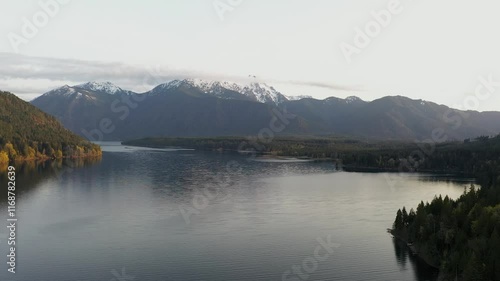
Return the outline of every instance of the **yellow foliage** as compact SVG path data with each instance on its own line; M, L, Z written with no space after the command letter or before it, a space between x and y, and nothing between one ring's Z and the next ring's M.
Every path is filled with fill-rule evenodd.
M74 156L79 157L83 157L85 154L84 148L79 146L76 146L76 153L75 153L76 155Z
M35 149L31 148L33 147L28 147L28 159L34 159L36 155L36 153Z
M17 152L14 148L12 144L9 142L7 142L4 147L4 151L7 152L8 155L10 159L15 159L17 156Z
M6 164L2 163L0 163L0 171L6 171L8 168L8 164L4 163Z
M8 152L2 151L0 151L0 164L5 164L9 163L9 157L7 153Z

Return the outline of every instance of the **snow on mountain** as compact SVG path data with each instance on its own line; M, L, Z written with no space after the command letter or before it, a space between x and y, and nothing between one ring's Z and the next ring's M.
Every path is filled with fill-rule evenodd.
M289 100L285 96L276 90L271 86L264 83L252 83L244 88L242 93L246 95L251 97L253 95L259 102L264 103L273 103L277 105L284 102Z
M182 80L172 80L172 81L162 84L161 84L157 86L148 93L151 94L158 94L162 92L163 91L168 90L174 88L180 87L183 82Z
M88 100L95 100L95 97L79 88L71 87L67 85L64 85L64 86L57 88L46 93L41 96L44 97L48 97L55 96L62 97L67 99L71 99L78 100L84 98Z
M364 101L360 98L356 96L350 96L345 99L346 103L351 104L349 103L362 102Z
M41 96L55 96L73 99L77 100L82 98L91 99L95 99L95 97L93 97L88 93L84 91L83 91L79 88L71 87L67 85L55 89L48 92Z
M286 96L268 84L261 82L240 83L225 81L208 80L198 79L184 79L182 80L174 80L159 85L147 93L149 95L161 95L173 89L177 89L181 87L195 88L207 94L223 99L239 99L269 104L278 105L288 101L294 101L313 97L307 95L293 96ZM109 82L88 82L79 85L71 86L66 85L46 93L43 95L55 95L78 98L96 99L96 94L122 95L123 94L128 95L134 93L123 89ZM351 96L344 99L332 97L322 100L326 103L331 103L344 102L348 104L362 103L365 101L355 96Z
M208 94L214 95L219 98L228 99L234 99L235 97L227 93L227 89L228 90L242 94L243 94L243 86L232 82L220 81L208 81L200 79L186 79L182 81L182 82L191 87L197 88Z
M130 94L133 92L123 90L109 82L100 83L94 82L87 82L87 83L71 86L65 85L45 93L43 96L58 96L68 98L79 99L84 98L88 100L96 100L96 94L102 93L112 95L120 93L123 94Z
M102 92L113 95L119 92L124 92L122 89L115 85L109 82L88 82L86 83L74 86L72 87L93 91L98 92Z
M189 85L200 89L206 93L210 93L216 95L220 94L221 90L224 89L231 90L237 92L241 92L242 87L239 85L235 83L227 82L211 81L207 81L199 79L185 79L184 82Z
M64 85L64 86L57 88L48 92L43 95L46 96L53 95L62 96L70 96L78 91L76 91L76 90L71 87L67 85Z
M295 101L305 99L311 99L314 97L307 95L300 95L298 96L286 96L286 98L290 101Z
M154 95L159 94L164 91L183 86L198 88L205 93L213 95L219 98L232 99L236 98L232 95L228 94L228 90L241 94L252 100L262 103L279 104L289 100L282 94L271 86L264 83L253 82L248 84L243 84L225 81L211 81L199 79L185 79L183 80L174 80L164 84L160 85L152 90L150 93Z

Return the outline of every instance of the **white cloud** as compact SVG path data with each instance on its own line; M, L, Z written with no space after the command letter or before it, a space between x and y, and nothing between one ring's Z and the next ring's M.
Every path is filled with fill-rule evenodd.
M172 70L165 66L155 65L149 67L129 65L123 63L109 62L87 61L71 59L66 59L35 57L9 53L0 53L0 60L2 64L0 71L0 89L13 92L23 98L28 100L63 85L73 85L89 81L109 81L124 89L140 92L144 92L160 84L174 79L195 78L225 80L240 82L259 81L274 84L284 84L290 86L296 85L301 86L322 88L331 90L350 91L349 87L335 84L312 81L285 81L266 79L261 77L251 78L247 76L235 76L210 74L201 72L182 70Z

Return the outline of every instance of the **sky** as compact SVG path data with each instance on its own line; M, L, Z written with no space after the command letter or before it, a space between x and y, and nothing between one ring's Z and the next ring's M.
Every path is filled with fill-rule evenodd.
M256 81L267 83L286 95L309 95L316 98L357 96L368 101L389 95L401 95L435 102L457 108L483 111L490 110L500 111L500 38L498 34L500 1L492 0L380 0L143 0L139 1L113 0L102 1L94 0L1 0L0 5L0 90L11 91L27 101L64 84L73 85L89 81L109 81L125 89L143 92L174 79L195 78L242 82Z

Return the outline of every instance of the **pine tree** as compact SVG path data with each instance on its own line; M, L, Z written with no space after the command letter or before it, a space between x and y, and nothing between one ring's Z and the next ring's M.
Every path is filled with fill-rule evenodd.
M396 230L401 230L403 228L404 224L403 218L403 214L400 208L397 212L396 218L394 224L393 223L393 228Z
M465 269L463 274L464 280L465 281L485 281L487 280L485 274L485 267L483 263L477 258L476 253L473 252Z

